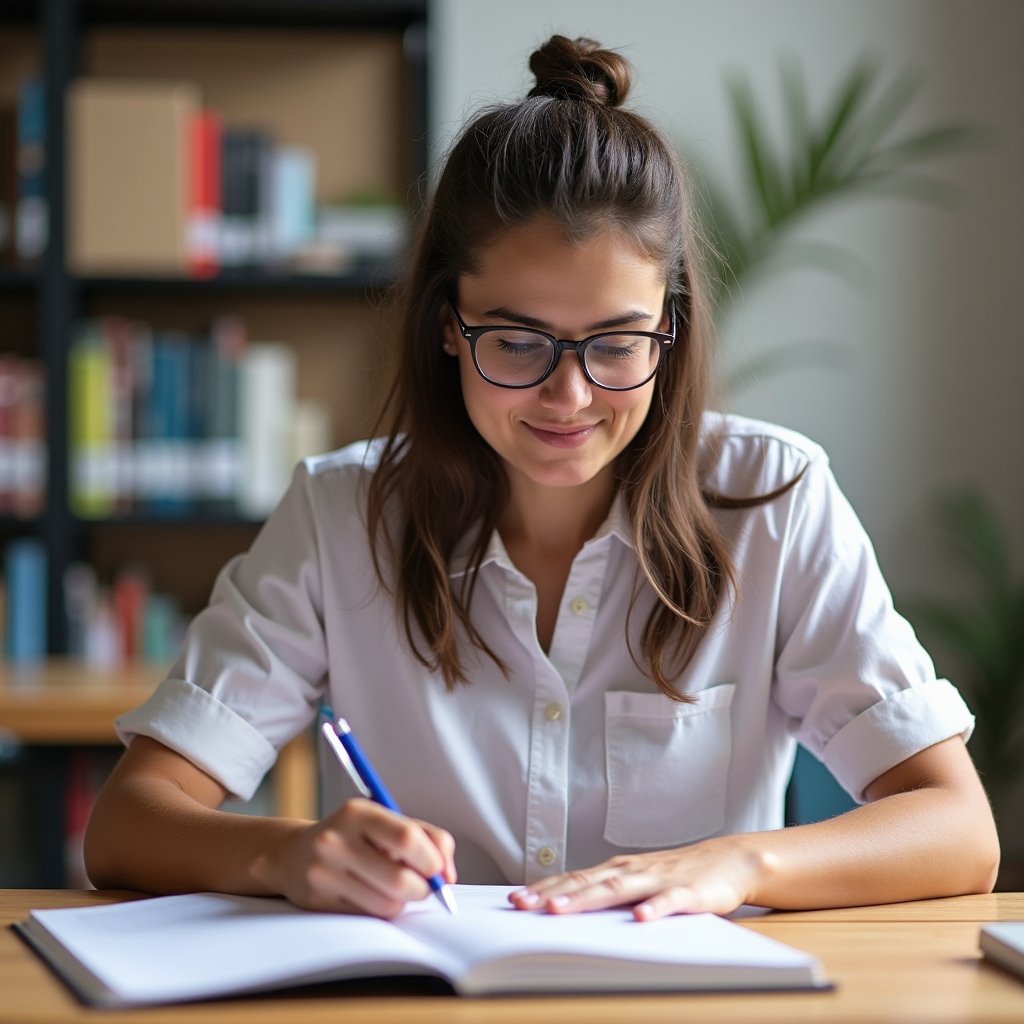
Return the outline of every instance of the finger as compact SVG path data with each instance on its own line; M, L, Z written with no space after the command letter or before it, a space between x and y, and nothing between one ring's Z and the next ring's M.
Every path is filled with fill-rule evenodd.
M421 875L391 858L362 836L347 837L327 828L317 836L314 842L315 856L308 873L310 884L315 886L330 899L349 899L361 908L380 916L393 916L407 902L426 898L430 889Z
M311 909L334 912L367 914L385 919L391 919L401 912L407 901L383 892L369 884L356 873L347 870L337 873L323 864L311 865L307 875L310 887L310 898L306 903Z
M347 802L335 816L338 830L354 841L362 840L369 843L393 861L403 864L422 877L428 878L443 871L446 865L444 855L421 823L391 811L371 801L356 798Z
M572 897L581 892L586 891L618 875L620 871L611 865L600 865L581 871L574 871L541 880L525 888L511 893L508 900L520 909L537 909L545 906L555 900L562 902L564 897Z
M444 859L444 868L440 871L446 882L453 883L457 882L457 872L454 859L455 841L451 834L445 830L423 821L418 822L438 849Z
M671 914L686 913L712 913L721 915L730 913L743 904L743 896L733 885L714 880L704 879L694 881L689 884L667 887L652 895L634 907L634 916L639 920L651 920Z
M614 873L574 888L553 893L544 899L543 906L549 913L562 914L576 913L622 906L650 896L656 890L653 881L641 875Z
M689 886L677 886L659 892L634 906L633 911L634 918L639 921L650 921L676 914L708 912L713 912L710 907L703 904L698 892Z

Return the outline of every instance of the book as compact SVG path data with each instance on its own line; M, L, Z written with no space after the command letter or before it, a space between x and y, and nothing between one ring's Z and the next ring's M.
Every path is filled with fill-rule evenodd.
M979 946L984 956L994 963L1024 979L1024 920L1017 921L1002 921L981 926L979 936Z
M292 432L295 416L297 363L294 349L287 344L276 342L249 342L241 364L239 383L239 418L242 447L242 470L237 504L242 514L254 518L263 518L271 512L286 490L294 467L292 460Z
M187 258L189 271L194 277L205 278L214 276L218 268L221 207L221 126L219 118L212 110L205 108L194 113L189 124L187 238Z
M140 1006L199 1000L329 981L417 975L443 979L457 994L470 996L542 992L715 991L829 988L817 958L715 915L676 916L640 924L624 909L561 916L516 911L506 903L511 886L457 886L459 914L452 917L433 898L410 905L392 922L363 916L306 912L282 899L204 893L152 898L120 904L34 911L15 928L86 1004L108 1007Z
M68 264L76 274L129 274L184 275L191 269L188 243L190 132L201 105L198 87L188 81L124 80L81 77L72 82L68 90Z
M99 322L88 321L81 324L70 346L68 357L69 495L70 506L75 515L85 518L105 518L114 512L117 495L115 445L114 438L113 373L111 355Z
M34 261L40 258L46 250L49 232L49 210L46 195L46 95L42 79L37 76L30 76L21 82L18 92L17 125L17 200L14 229L16 254L20 260Z
M15 368L16 396L11 420L10 451L11 492L10 501L13 513L18 517L27 518L38 516L43 512L48 457L45 440L45 398L46 384L43 366L38 360L18 359Z
M32 537L21 537L9 542L4 553L4 565L6 592L6 658L11 664L19 666L33 666L41 663L47 654L47 550L42 541Z

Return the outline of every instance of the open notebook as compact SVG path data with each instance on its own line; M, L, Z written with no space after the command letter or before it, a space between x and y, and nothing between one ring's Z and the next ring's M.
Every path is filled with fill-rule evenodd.
M432 975L447 981L458 994L471 995L530 992L683 991L826 988L817 959L714 915L677 916L654 922L635 923L628 909L562 916L514 911L507 903L508 886L455 886L460 913L450 917L434 898L412 905L395 921L303 911L280 899L201 894L162 897L102 906L36 911L15 927L86 1003L110 1007L179 1002L334 980L402 975Z

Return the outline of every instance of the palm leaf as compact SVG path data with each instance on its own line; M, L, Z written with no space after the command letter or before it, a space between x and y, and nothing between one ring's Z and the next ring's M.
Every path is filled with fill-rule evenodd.
M764 354L749 359L727 373L724 382L726 389L731 393L739 393L762 382L769 376L788 370L813 366L835 370L849 362L849 352L847 348L832 342L816 340L804 340L791 342Z
M899 75L886 87L871 109L865 110L857 122L856 131L845 133L832 159L838 169L837 176L848 177L851 172L850 168L855 168L892 129L907 110L920 87L920 80L913 72L905 71ZM873 77L878 75L877 65L863 65L867 74Z
M874 61L863 59L852 66L838 92L830 112L826 114L823 124L817 132L809 154L812 180L818 181L830 177L829 168L837 152L843 148L850 127L866 99L877 72L877 67Z
M712 265L716 306L723 313L741 291L742 279L761 271L795 243L787 237L799 223L817 210L860 195L906 198L948 206L958 194L955 188L916 167L934 158L974 147L986 136L979 129L956 123L932 124L888 142L920 88L919 78L905 71L879 90L880 68L876 61L865 56L851 65L824 111L816 118L800 68L791 57L780 62L780 78L789 144L784 157L778 157L749 79L743 74L730 75L726 85L738 137L744 175L749 189L749 227L726 198L711 187L704 190L704 219L715 240ZM854 279L862 267L853 256L843 258L836 247L818 249L816 266ZM789 265L804 265L811 248L803 241Z
M745 156L745 167L748 178L760 203L759 211L764 224L775 224L786 204L786 198L781 171L761 126L752 90L748 80L743 76L733 76L727 87Z

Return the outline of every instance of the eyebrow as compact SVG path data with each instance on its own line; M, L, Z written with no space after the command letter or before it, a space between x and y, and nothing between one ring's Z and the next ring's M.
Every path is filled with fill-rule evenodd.
M551 325L542 320L516 311L503 305L486 311L482 315L487 318L513 323L551 333ZM655 318L654 314L646 310L635 308L625 311L621 314L589 325L585 330L589 332L596 332L616 327L649 321Z

